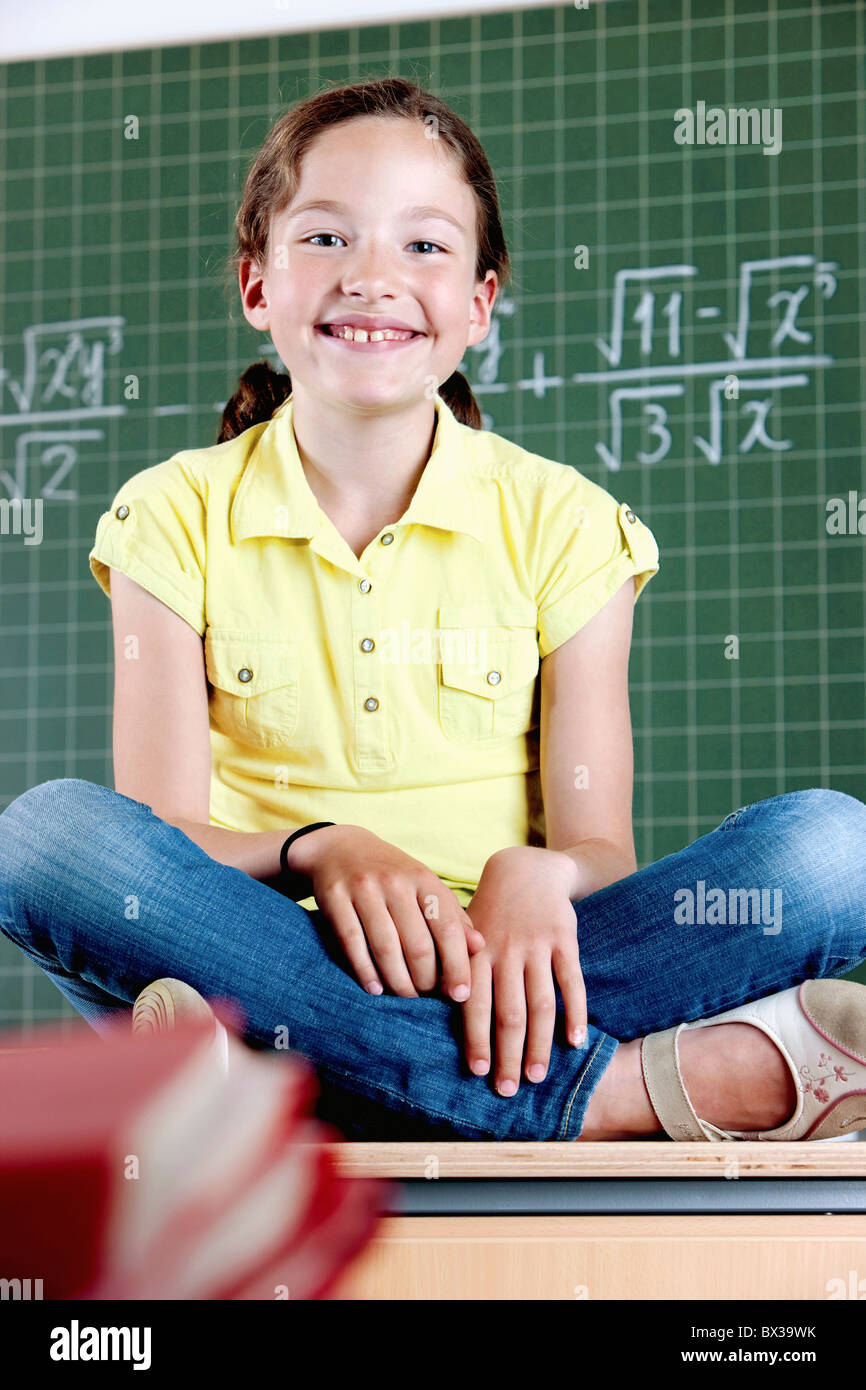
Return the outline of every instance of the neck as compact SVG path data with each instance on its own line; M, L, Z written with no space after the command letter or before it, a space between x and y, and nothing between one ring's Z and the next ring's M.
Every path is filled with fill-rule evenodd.
M321 507L330 515L352 516L359 521L380 516L384 522L398 520L409 505L430 454L436 420L434 401L426 398L398 411L379 414L355 413L317 401L293 386L293 426L300 459L309 485Z

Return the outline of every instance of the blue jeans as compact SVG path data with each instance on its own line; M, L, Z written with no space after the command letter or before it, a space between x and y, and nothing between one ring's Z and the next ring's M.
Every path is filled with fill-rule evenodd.
M208 997L234 997L245 1012L244 1037L252 1047L285 1046L312 1062L322 1090L317 1112L354 1139L570 1140L580 1136L589 1100L621 1041L719 1012L812 978L845 975L866 958L866 804L842 792L815 788L782 794L739 808L695 842L574 904L589 1015L586 1043L576 1049L565 1042L561 996L548 1074L540 1084L521 1079L516 1096L500 1097L488 1078L469 1073L462 1047L462 1007L438 996L369 995L351 974L324 914L306 911L267 882L219 862L142 803L84 779L66 778L43 782L19 795L0 816L0 930L45 972L97 1032L125 1012L145 984L160 976L180 977ZM727 923L712 922L700 902L714 890L764 890L764 912L726 906ZM683 919L682 899L690 893L697 905L692 923Z

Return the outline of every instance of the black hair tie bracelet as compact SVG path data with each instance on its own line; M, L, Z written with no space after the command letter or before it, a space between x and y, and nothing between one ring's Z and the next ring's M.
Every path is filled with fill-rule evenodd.
M289 897L296 901L311 896L313 891L312 879L307 875L291 870L288 865L287 858L288 849L294 840L305 834L317 829L335 825L333 822L317 822L305 826L293 832L283 843L280 854L280 867L283 884Z

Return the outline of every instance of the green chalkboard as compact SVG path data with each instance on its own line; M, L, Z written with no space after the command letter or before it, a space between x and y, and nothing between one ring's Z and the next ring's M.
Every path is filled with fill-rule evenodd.
M0 808L38 781L73 775L112 785L110 610L86 563L98 518L124 479L178 451L213 443L222 405L242 368L273 347L249 327L224 284L234 211L247 162L280 110L325 82L395 72L416 78L452 103L480 135L497 175L516 274L487 340L464 359L489 426L533 451L570 463L632 505L658 538L662 568L636 609L631 678L636 770L635 831L641 865L680 848L745 803L793 789L826 785L866 799L864 691L864 536L857 531L866 409L862 233L866 184L863 5L751 0L623 0L365 28L0 66L0 179L5 207L0 223L0 495L3 507ZM0 1027L72 1014L53 987L4 941L0 942ZM828 502L845 500L842 533L828 529Z

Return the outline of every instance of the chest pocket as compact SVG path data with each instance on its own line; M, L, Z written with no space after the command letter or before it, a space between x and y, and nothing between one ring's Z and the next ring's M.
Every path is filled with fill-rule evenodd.
M536 682L540 663L537 640L537 611L534 605L483 605L441 607L438 611L441 659L438 692L440 725L445 736L458 741L494 739L517 736L537 726Z
M205 634L205 655L207 676L211 687L209 702L211 721L215 727L241 743L262 748L277 747L286 743L297 727L299 701L299 674L296 647L292 639L275 639L267 635L210 627Z

